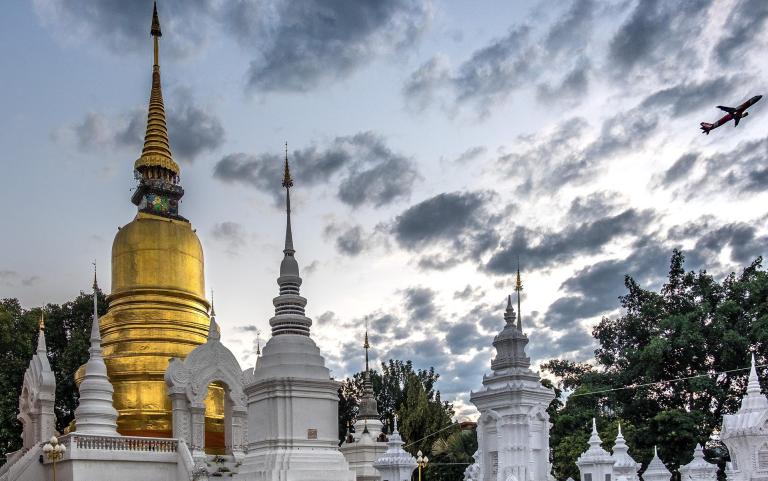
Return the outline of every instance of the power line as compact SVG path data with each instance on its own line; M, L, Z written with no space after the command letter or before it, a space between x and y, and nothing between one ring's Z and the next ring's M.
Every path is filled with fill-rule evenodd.
M678 382L698 378L716 376L733 372L742 371L751 369L751 367L740 368L711 373L697 375L677 378L669 380L638 384L633 384L619 387L574 394L569 395L568 398L578 397L596 394L633 389L661 384L665 384ZM759 368L768 367L768 364L764 365L757 365L754 367Z
M454 426L459 426L460 424L459 422L455 422L439 430L429 434L420 439L407 444L403 446L405 448L411 446L431 437Z

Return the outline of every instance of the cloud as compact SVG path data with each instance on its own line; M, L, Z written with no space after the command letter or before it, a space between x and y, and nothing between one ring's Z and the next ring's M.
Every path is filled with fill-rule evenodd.
M368 241L361 225L345 226L332 223L325 227L324 234L329 237L333 237L337 251L345 255L355 257L368 247Z
M459 155L454 161L455 163L464 164L468 163L478 158L483 155L487 153L487 148L482 146L476 146L466 150Z
M602 252L604 246L623 237L635 237L641 234L647 225L657 216L653 211L630 208L617 214L590 221L569 225L560 231L535 230L520 226L516 227L508 237L502 241L501 248L491 256L485 267L490 272L496 274L509 274L516 271L518 257L523 259L528 269L544 268L570 261L579 256L596 254Z
M700 109L713 103L712 99L726 95L734 90L737 85L735 77L727 77L721 75L709 80L705 80L701 82L691 82L681 83L668 88L661 89L644 99L640 106L644 108L671 108L672 115L679 116L687 114Z
M212 235L214 239L227 245L227 253L234 255L238 254L240 249L246 243L246 233L244 227L239 223L231 221L226 221L215 224L213 228Z
M696 197L722 195L729 197L736 197L765 191L768 184L768 137L740 142L730 150L705 156L697 152L690 152L677 159L673 165L655 179L658 185L672 189L676 195L680 195L688 199Z
M682 72L697 67L701 62L701 57L695 48L711 4L710 0L693 2L682 0L652 0L636 2L634 10L616 32L610 42L608 56L609 67L618 78L629 80L638 75L652 77L656 81L666 81L678 78Z
M228 36L234 39L251 59L247 68L247 87L258 92L304 92L331 81L344 78L379 57L397 54L402 56L417 44L431 17L431 4L409 0L351 2L296 2L288 0L221 2L213 0L165 0L158 5L163 34L162 54L178 58L191 56L203 50L209 37ZM149 54L152 45L148 37L151 17L151 1L104 0L97 2L88 0L35 0L35 8L43 23L69 42L88 38L116 53L137 52Z
M474 287L468 283L465 288L459 291L455 291L453 295L453 299L464 300L471 300L476 301L480 299L484 296L485 292L482 288L478 286Z
M734 7L729 13L724 26L724 31L714 47L713 54L720 64L724 66L743 66L743 62L740 62L748 51L758 52L765 49L766 39L765 35L761 35L765 28L768 17L768 4L761 0L744 0L736 3Z
M433 319L437 312L437 308L434 302L436 292L430 288L422 287L410 287L403 290L404 306L409 315L411 321L423 321Z
M344 77L379 56L404 52L417 43L429 20L430 10L428 3L405 0L360 2L309 2L275 1L263 4L255 2L238 2L231 5L226 17L227 24L240 44L255 55L248 70L247 81L250 88L259 91L307 91L320 85Z
M453 68L444 56L436 55L413 71L404 84L402 93L408 107L418 111L423 110L440 98L445 98L444 105L453 107L472 104L481 117L488 115L492 109L504 103L510 95L549 75L559 67L570 65L573 71L560 82L561 91L557 91L547 83L542 84L543 94L574 97L576 91L585 91L588 83L586 60L581 58L580 65L572 65L576 51L586 43L592 28L596 9L593 0L577 0L538 36L535 27L527 25L513 25L504 36L498 37L472 52L468 57Z
M409 197L419 175L412 160L391 150L382 137L368 131L349 136L336 137L323 149L313 146L293 151L289 156L296 185L310 187L326 184L337 175L342 178L336 195L340 201L353 207L368 205L380 207ZM255 155L240 153L225 155L214 167L214 177L227 183L241 183L272 195L277 205L282 203L283 190L280 183L283 167L282 157L276 154L266 153Z
M558 85L553 86L547 82L541 83L537 88L536 96L539 101L546 104L551 104L581 100L588 92L590 66L588 62L584 62L575 67L564 76Z
M39 276L34 276L24 277L15 270L0 270L0 285L8 287L31 287L37 284L39 280Z
M392 234L399 245L408 250L419 251L440 249L439 253L422 257L419 265L424 268L440 269L466 258L475 259L484 252L494 247L498 241L497 232L487 227L493 224L494 218L488 210L490 201L496 196L493 192L483 191L471 191L467 192L452 192L440 194L411 206L396 218L391 228Z
M60 37L70 42L85 39L95 39L94 44L102 45L112 52L120 54L127 52L139 52L149 54L151 50L151 42L149 34L152 10L152 3L148 0L141 1L103 0L96 2L89 0L33 0L35 10L44 25L50 28ZM164 36L162 46L163 56L181 58L189 56L200 50L205 44L210 25L209 19L215 12L213 0L165 0L158 5L159 15Z
M188 89L180 88L175 90L167 101L167 125L171 147L175 160L190 163L204 153L215 151L223 144L225 137L224 128L219 118L196 103ZM72 137L81 151L88 152L97 152L119 148L135 152L137 158L141 151L146 128L147 117L146 108L137 108L111 117L100 112L88 112L82 121L62 128L54 132L54 138L61 139Z
M606 217L615 211L621 205L621 195L615 192L607 191L597 191L584 196L580 196L573 199L565 217L571 221L580 222Z

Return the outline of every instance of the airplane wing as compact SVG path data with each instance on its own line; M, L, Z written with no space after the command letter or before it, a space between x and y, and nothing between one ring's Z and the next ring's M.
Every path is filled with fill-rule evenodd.
M724 106L717 106L716 108L720 109L731 114L735 113L737 110L736 108Z
M741 116L735 116L734 119L735 124L734 127L738 126L739 122L741 118Z

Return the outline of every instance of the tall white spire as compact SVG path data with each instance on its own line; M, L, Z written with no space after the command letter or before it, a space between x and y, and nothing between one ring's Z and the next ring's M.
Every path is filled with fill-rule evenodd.
M113 405L113 394L114 390L107 374L107 370L102 356L101 339L99 327L98 306L97 294L98 288L96 277L96 267L94 262L93 303L93 317L90 340L89 359L85 366L85 373L79 387L80 398L78 407L75 411L75 418L76 432L85 433L117 436L116 423L118 414Z
M299 288L302 282L299 272L298 264L294 256L295 252L293 243L291 223L290 192L293 182L289 168L286 142L284 173L282 184L286 191L286 227L284 255L280 268L280 276L277 281L280 288L280 295L272 300L275 307L275 316L269 320L273 336L284 334L295 334L309 336L312 322L305 314L306 299L301 297Z
M208 340L220 340L220 334L217 322L216 321L216 317L213 299L213 290L211 290L211 303L210 320L209 327Z
M643 481L669 481L671 477L671 473L666 466L661 460L658 455L657 447L654 445L654 455L642 475Z
M40 313L39 327L37 347L36 351L38 355L42 355L42 356L47 358L47 348L45 338L45 328L44 311L42 307Z
M613 469L615 478L622 476L625 480L629 481L638 479L638 473L640 466L628 453L629 449L621 430L621 425L619 422L618 427L618 431L613 450L612 457L614 460L614 465Z

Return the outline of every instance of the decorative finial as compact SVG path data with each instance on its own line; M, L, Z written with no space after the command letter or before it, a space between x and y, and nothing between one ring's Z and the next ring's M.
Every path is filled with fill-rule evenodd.
M256 354L258 358L261 354L260 345L260 332L257 328L256 335L257 333L256 342Z
M520 272L520 268L519 255L517 261L517 272L515 285L515 289L517 293L518 308L517 311L517 329L522 333L521 310L521 295L523 288Z
M215 317L214 298L214 292L212 288L211 290L211 310L210 315L211 317Z
M282 185L284 188L288 189L294 185L290 172L288 160L288 151L287 142L285 142L285 154L284 175Z
M363 346L365 350L365 368L367 374L369 371L369 352L368 352L370 347L367 328L367 319L366 322L366 327L364 337L364 342Z
M153 5L153 15L151 29L151 36L161 37L162 35L157 9L157 2L155 1Z
M39 324L38 326L40 331L44 331L45 329L44 315L44 311L42 307L40 310L40 315Z
M93 286L94 294L97 289L98 289L97 278L97 267L96 260L92 261L94 275L93 282Z

